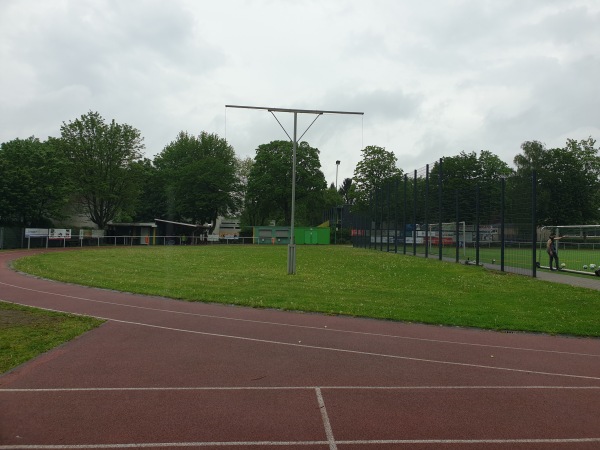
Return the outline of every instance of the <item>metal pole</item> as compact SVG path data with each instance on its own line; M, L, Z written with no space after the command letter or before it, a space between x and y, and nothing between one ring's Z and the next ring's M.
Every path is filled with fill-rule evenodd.
M387 252L391 251L390 250L390 245L389 241L390 235L390 186L391 183L388 179L387 188Z
M504 270L505 248L505 190L506 180L504 176L501 179L501 231L500 229L501 237L501 257L500 255L501 260L500 264L502 273Z
M416 224L417 218L417 170L414 170L413 181L413 255L417 255L417 222Z
M394 252L397 253L398 251L398 244L397 246L398 238L398 190L399 182L398 177L395 177L394 196Z
M337 244L337 240L338 222L338 207L336 204L335 211L335 225L334 234L335 238L334 240L334 244ZM340 164L340 160L336 160L336 181L335 183L336 193L339 193L338 188L338 169Z
M428 207L429 207L428 203L430 186L429 185L429 163L426 166L426 176L425 199L424 225L425 229L425 257L428 258L429 256L429 220Z
M532 277L537 277L537 262L536 258L537 236L537 216L536 212L537 208L537 172L534 170L532 173L532 199L531 203L532 219Z
M476 188L476 241L475 245L476 249L476 265L479 266L480 262L480 188L479 183Z
M408 178L408 174L404 174L404 200L403 223L403 254L406 254L407 250L407 222L406 224L407 216L407 194Z
M294 113L293 149L292 160L292 197L291 212L290 239L288 247L288 274L291 275L296 273L295 237L294 233L295 233L294 225L295 221L295 193L296 171L296 161L297 139L297 112Z
M459 219L460 221L459 210L459 193L458 188L455 192L455 216L456 221L455 226L455 262L459 263L460 247L460 224Z
M442 229L443 225L443 160L441 157L439 161L438 182L438 210L439 214L438 221L438 258L441 262L443 255L443 233Z

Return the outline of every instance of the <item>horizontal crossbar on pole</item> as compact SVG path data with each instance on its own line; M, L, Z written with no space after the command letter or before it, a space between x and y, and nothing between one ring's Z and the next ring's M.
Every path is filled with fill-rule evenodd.
M364 112L339 111L317 110L296 109L288 108L261 107L253 106L229 105L225 105L226 108L235 108L250 109L265 110L275 112L284 112L308 114L337 114L360 115L364 115Z

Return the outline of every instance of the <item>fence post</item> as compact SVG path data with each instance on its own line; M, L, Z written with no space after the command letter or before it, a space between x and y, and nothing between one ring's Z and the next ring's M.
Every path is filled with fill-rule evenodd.
M442 258L443 248L443 235L442 231L443 215L443 181L442 183L443 175L443 160L441 157L439 161L438 182L438 196L439 208L438 215L439 213L438 221L439 219L438 228L438 258L441 262Z
M476 238L475 242L476 252L476 265L479 266L480 260L480 188L479 183L476 187Z
M536 246L537 248L537 216L536 212L537 206L537 173L534 169L532 172L532 201L531 205L532 217L532 276L535 278L537 275Z
M370 207L371 213L369 216L369 250L371 250L371 243L373 244L373 248L377 251L377 240L375 237L375 231L377 228L377 212L375 207L376 205L376 193L372 192L370 197L371 199L371 209Z
M455 238L456 242L455 249L455 262L458 263L460 254L460 226L459 203L459 192L458 188L455 192L455 212L456 216L455 221L456 219L455 228Z
M394 252L397 253L398 249L397 243L398 239L398 210L397 212L398 206L398 184L399 186L398 180L399 182L398 177L395 177L394 198L394 223L395 221L394 230L395 230L394 237Z
M504 272L505 248L505 196L506 178L502 176L501 181L501 231L500 229L501 237L501 257L500 255L501 263L501 271Z
M417 223L416 225L417 217L417 170L414 170L413 191L413 232L412 230L413 236L413 255L415 256L417 253Z
M379 232L380 238L380 251L383 251L383 228L384 206L384 190L383 185L380 189L380 194L379 196L381 200L380 201L381 210L380 219L380 229L379 227L380 234Z
M424 217L425 237L424 241L425 247L425 257L428 258L429 256L429 232L428 209L429 187L429 163L426 166L425 200L424 209Z
M403 254L406 254L407 248L406 224L407 206L407 194L408 176L406 173L404 176L404 200L403 223Z
M390 233L390 186L391 184L389 179L387 182L387 221L386 219L387 227L387 234L386 238L387 248L387 252L391 251L390 250L390 245L389 241Z

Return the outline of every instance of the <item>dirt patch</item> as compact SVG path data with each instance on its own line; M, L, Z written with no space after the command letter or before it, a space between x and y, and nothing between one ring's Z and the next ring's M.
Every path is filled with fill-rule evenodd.
M18 310L8 310L0 309L0 329L6 329L15 327L44 325L61 322L63 318L56 316L57 317L36 314L31 312Z

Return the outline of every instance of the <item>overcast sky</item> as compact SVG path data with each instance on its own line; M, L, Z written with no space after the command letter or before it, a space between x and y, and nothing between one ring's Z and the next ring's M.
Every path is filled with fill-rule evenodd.
M302 139L321 150L322 169L329 183L336 181L336 160L340 160L338 180L351 176L365 146L378 145L396 153L399 168L411 172L444 156L488 149L510 164L525 140L540 140L548 147L564 146L566 139L600 138L600 0L212 0L0 0L0 143L33 135L41 139L60 135L60 125L95 110L106 119L128 124L140 130L146 146L146 156L153 158L183 130L195 134L205 131L226 137L239 157L254 156L257 145L287 137L269 111L224 108L226 104L271 107L364 112L364 116L321 115ZM280 113L277 117L292 136L293 114ZM298 134L302 134L315 116L299 115Z

